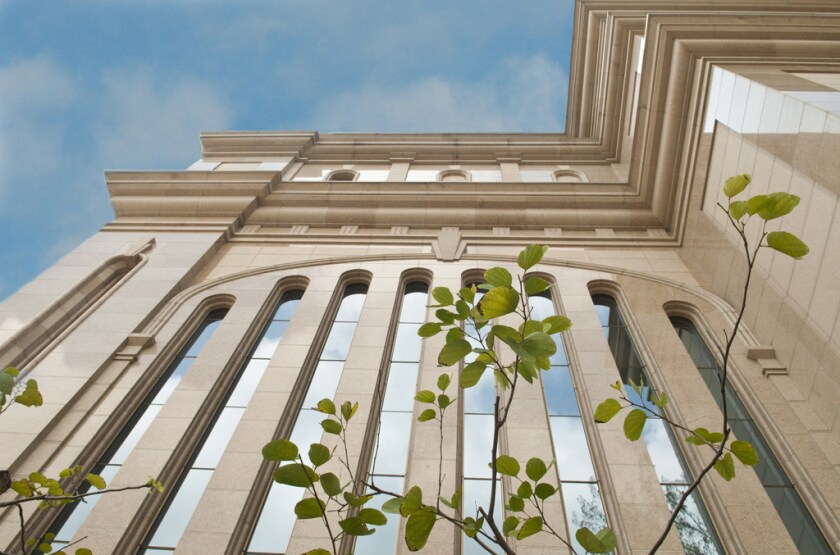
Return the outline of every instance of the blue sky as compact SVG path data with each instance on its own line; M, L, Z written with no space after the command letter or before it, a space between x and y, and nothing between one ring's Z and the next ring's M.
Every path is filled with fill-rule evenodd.
M113 218L103 178L104 169L183 169L200 157L200 130L311 129L322 131L561 131L564 124L573 9L573 0L509 2L491 0L447 2L432 1L212 0L83 0L37 3L26 0L0 0L0 220L2 224L0 299L7 297Z

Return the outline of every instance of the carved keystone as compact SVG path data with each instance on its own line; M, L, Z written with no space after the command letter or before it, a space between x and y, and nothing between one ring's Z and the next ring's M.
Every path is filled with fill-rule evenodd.
M462 240L462 236L458 227L444 227L438 234L437 240L432 240L432 246L437 259L441 261L458 261L466 248L466 243Z

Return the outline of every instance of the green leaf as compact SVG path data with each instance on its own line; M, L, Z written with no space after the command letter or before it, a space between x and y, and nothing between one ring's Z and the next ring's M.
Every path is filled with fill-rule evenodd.
M359 517L350 517L340 521L339 524L344 532L352 536L364 536L372 534L374 531L366 526Z
M464 389L471 387L478 383L488 366L482 362L476 360L466 365L462 371L459 381Z
M458 296L466 302L473 305L475 298L475 290L470 287L464 287L458 292Z
M809 253L809 249L807 245L797 237L789 232L781 231L774 231L767 234L767 245L773 249L796 259L800 259Z
M655 406L662 410L665 408L669 400L666 392L662 392L662 393L658 395L654 394L651 399Z
M543 522L542 517L531 517L524 522L519 530L516 537L520 540L536 534L542 530Z
M768 195L765 203L758 211L758 215L763 219L767 221L783 216L791 212L800 202L800 198L795 195L783 192L776 192Z
M431 512L424 510L419 510L409 516L406 524L405 537L406 545L410 551L418 551L424 547L429 537L436 522L436 516Z
M418 335L423 338L433 337L442 331L442 328L440 324L433 322L429 322L422 325L418 330Z
M522 498L530 498L533 493L531 483L524 480L518 487L517 491L517 495Z
M641 434L647 419L647 415L642 409L634 409L626 416L624 423L624 431L625 435L629 440L634 441L638 440L641 436Z
M549 328L544 330L547 334L551 335L565 331L571 327L572 323L570 319L564 316L553 315L542 320L542 323L549 326Z
M557 489L553 485L546 483L541 483L536 486L535 491L535 495L542 500L547 499L556 493Z
M373 495L365 495L357 497L349 492L344 492L343 496L345 500L350 506L354 507L358 507L362 506L368 502L373 498Z
M455 305L457 314L459 320L464 320L469 317L470 313L470 306L465 301L461 300L457 300Z
M499 473L509 476L517 476L520 470L520 464L515 458L505 455L499 455L496 460L496 468Z
M15 402L28 407L37 407L43 405L43 399L41 394L38 389L37 380L31 379L26 382L26 385L24 391L15 397Z
M734 220L740 221L743 216L747 213L748 205L747 201L732 201L729 205L729 213Z
M319 499L312 497L299 501L295 506L294 511L297 517L301 520L319 518L325 514L325 503Z
M488 319L497 318L511 313L515 311L519 304L519 294L513 289L509 287L497 287L484 295L479 303L482 315Z
M518 264L523 270L527 270L539 263L548 249L548 245L530 245L521 252L518 257Z
M342 403L341 408L342 417L345 421L349 421L356 413L359 407L358 402L352 403L348 401Z
M0 392L6 395L10 395L14 388L15 383L13 377L4 372L0 374Z
M726 481L730 481L735 475L734 461L730 453L726 453L723 457L714 463L714 468Z
M329 472L321 475L320 478L321 485L324 491L328 496L333 497L337 496L343 490L338 477L333 473Z
M754 215L764 208L764 207L769 201L769 195L757 195L752 197L747 200L747 212L750 216Z
M759 460L758 455L753 447L749 442L739 440L734 442L730 445L730 449L735 456L743 465L752 466L758 464Z
M308 453L309 460L316 467L323 465L330 460L331 456L330 450L325 446L319 443L314 443L310 445Z
M89 473L85 475L85 480L98 490L104 490L107 486L106 481L100 476L96 474Z
M310 550L304 553L303 555L332 555L330 551L320 548L315 548L317 549Z
M334 420L330 419L326 419L321 422L321 426L326 433L337 435L340 435L343 429L340 423Z
M545 462L538 458L530 458L526 465L526 475L535 482L539 481L547 472L547 468Z
M20 495L24 497L32 497L34 493L33 489L30 486L28 480L23 479L19 480L16 480L11 483L10 488L14 491Z
M435 393L429 390L422 390L417 393L414 397L416 401L423 403L434 403L436 398Z
M18 369L14 367L6 367L2 372L14 378L15 378L20 374L19 369Z
M747 174L741 174L730 177L726 180L723 192L729 199L737 195L743 191L751 181L751 175Z
M440 309L436 310L435 314L442 324L447 325L452 325L457 318L457 314L445 309Z
M693 435L686 436L686 442L690 444L699 445L712 444L719 443L723 438L723 434L718 432L710 432L707 428L699 427L693 430Z
M40 484L46 484L48 480L42 473L38 472L31 472L28 478L30 482L34 482Z
M52 551L52 547L50 543L45 542L41 542L38 547L38 550L44 553L49 553Z
M403 501L403 498L391 498L384 502L382 506L382 511L392 514L400 514L400 507Z
M319 476L309 467L298 463L294 463L281 466L273 472L273 478L275 482L282 484L290 485L296 487L308 487L313 483L319 481Z
M454 298L451 291L445 287L437 287L433 289L432 294L433 298L442 306L451 306L454 302Z
M502 531L505 536L510 536L519 524L520 520L517 516L509 516L504 520L503 524Z
M449 396L444 394L440 394L437 398L437 403L441 409L445 409L447 407L452 404L453 400L451 400Z
M548 334L541 332L532 333L526 337L520 346L521 350L535 359L549 357L556 352L556 345L554 341Z
M437 386L441 391L445 391L451 383L451 375L447 374L441 374L438 378L437 382Z
M330 415L336 415L336 407L333 401L327 398L324 398L317 403L317 410L322 413Z
M595 412L594 416L596 423L605 423L610 421L622 408L618 400L614 398L608 398L599 404Z
M462 338L447 338L447 342L441 351L438 357L438 363L443 366L450 366L460 361L468 354L472 351L472 347L469 342Z
M380 511L373 508L366 508L361 510L358 517L363 523L377 526L381 526L387 524L387 517Z
M299 451L297 446L291 441L284 439L270 441L262 449L263 459L270 461L286 461L295 460L298 456Z
M402 516L408 516L418 511L422 508L422 490L417 486L413 486L406 494L400 508L400 512Z
M436 419L437 415L436 411L433 409L427 409L422 411L418 418L418 422L424 422L434 420Z
M74 555L93 555L93 554L91 550L87 548L79 548L74 551Z
M496 267L488 269L484 273L484 280L495 287L510 287L512 284L512 276L507 270L501 267Z
M508 502L507 509L512 512L520 512L524 510L524 500L520 497L516 495L511 495Z
M524 285L525 293L528 295L535 295L544 291L548 289L550 286L549 282L541 278L537 277L532 277L527 279Z
M615 549L617 542L614 532L609 528L604 528L595 534L586 527L577 530L575 537L580 545L588 552L598 554L604 554L609 553Z

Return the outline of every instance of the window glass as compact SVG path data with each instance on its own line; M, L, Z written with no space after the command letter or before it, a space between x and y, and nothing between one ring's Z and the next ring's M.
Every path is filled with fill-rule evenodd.
M582 554L586 552L577 541L574 534L579 528L586 527L596 532L607 526L605 515L598 484L594 482L586 482L578 483L565 481L562 485L562 493L566 516L567 525L570 531L570 541L574 547L576 552Z
M831 550L822 534L755 423L750 416L730 382L727 379L726 394L728 409L727 414L732 420L731 425L735 437L752 444L759 456L759 463L753 467L789 533L801 553L828 554ZM714 356L694 324L688 319L677 317L671 317L671 321L677 333L702 376L719 407L723 406L720 390L720 370Z
M243 363L229 388L223 405L218 408L212 423L205 432L203 439L197 447L186 474L168 493L170 497L167 505L158 517L146 544L147 548L176 548L202 496L234 433L269 362L281 340L292 313L280 309L284 303L292 303L296 306L303 293L302 291L290 291L281 296L278 308L273 311L272 319L265 326L249 358Z
M181 352L162 375L115 440L90 471L99 474L110 483L156 417L200 352L227 313L227 308L210 312L187 342ZM84 501L68 505L60 512L50 529L55 536L54 548L58 550L70 542L98 501L100 496L92 496ZM77 492L85 493L88 488L83 486Z
M668 492L691 483L692 479L670 429L662 420L650 414L658 414L658 409L650 403L650 398L655 392L629 331L614 299L605 295L594 295L593 300L624 386L624 392L627 397L650 408L647 421L642 436L668 502ZM695 497L693 502L698 510L689 517L675 521L684 549L689 553L695 553L692 549L697 547L697 537L702 537L704 550L699 552L705 554L723 554L715 531L699 497ZM640 395L631 388L631 380L637 385L644 383Z
M317 362L301 408L298 413L289 438L305 453L311 444L320 442L323 433L320 423L325 416L313 409L322 398L333 398L337 389L355 330L367 294L367 284L351 284L346 287L334 320ZM248 544L247 553L279 554L286 551L296 520L294 506L303 497L304 489L279 484L272 481Z

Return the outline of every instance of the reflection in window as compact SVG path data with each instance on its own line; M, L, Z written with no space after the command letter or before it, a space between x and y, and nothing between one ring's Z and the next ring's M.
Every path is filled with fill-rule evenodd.
M736 393L731 386L731 382L727 380L726 388L727 412L734 435L739 439L751 443L759 455L759 463L753 467L800 553L817 554L828 554L832 552L792 484ZM723 408L720 386L720 370L715 358L692 322L682 317L670 317L671 322L717 403L719 407Z
M369 476L372 483L384 489L398 493L403 492L409 442L420 357L421 339L417 333L425 318L428 295L428 287L425 283L416 282L406 284L388 374L375 449ZM382 554L395 552L400 518L391 517L387 525L377 528L376 534L360 537L356 541L356 552ZM388 499L384 496L377 496L370 506L381 509L381 504Z
M178 484L171 490L167 506L160 514L145 543L145 554L173 551L180 540L252 396L303 294L299 289L284 294L247 362L243 365L233 383L224 404L217 413L213 423L196 449L197 453Z
M593 295L593 301L625 388L625 396L634 402L649 408L647 421L642 436L654 466L670 511L674 508L680 497L693 480L678 448L672 431L661 419L655 416L659 412L651 400L654 391L644 365L633 342L623 318L614 299L605 295ZM695 490L675 521L685 552L693 554L722 554L723 552L699 495ZM630 386L631 381L636 384L644 383L639 396Z
M109 484L140 440L213 333L227 313L227 309L219 309L210 313L189 340L179 355L162 375L111 445L93 467L90 472L101 475ZM69 505L63 509L49 531L55 534L53 544L54 550L59 550L70 542L100 498L100 496L91 496L83 502ZM87 492L87 487L81 487L79 493Z
M585 552L574 537L576 530L585 526L596 532L607 526L607 522L598 484L582 422L578 403L561 334L556 334L553 338L557 346L557 352L551 357L551 369L541 374L554 448L555 459L560 481L570 540L579 554ZM532 319L539 320L555 315L555 311L550 297L541 295L529 297Z
M344 365L367 292L367 284L351 284L346 287L336 315L308 388L302 407L299 412L289 439L300 447L302 452L307 452L310 444L321 442L322 430L320 425L323 415L313 408L323 398L332 399L335 395ZM295 522L294 506L303 497L304 489L272 482L247 549L246 553L263 554L285 553Z
M475 517L478 507L489 509L492 486L491 470L489 466L492 456L492 448L495 421L494 412L497 392L494 373L488 369L476 385L471 388L462 390L463 422L462 471L463 478L462 497L463 515ZM463 535L463 555L476 555L486 553L475 541ZM496 522L502 522L502 481L497 479L494 518ZM472 322L466 321L465 326L468 341L475 347L479 347L479 343L469 337L477 334ZM465 365L474 360L478 356L471 352L464 360ZM483 294L480 290L475 296L475 303L478 303ZM485 531L492 534L485 524Z

